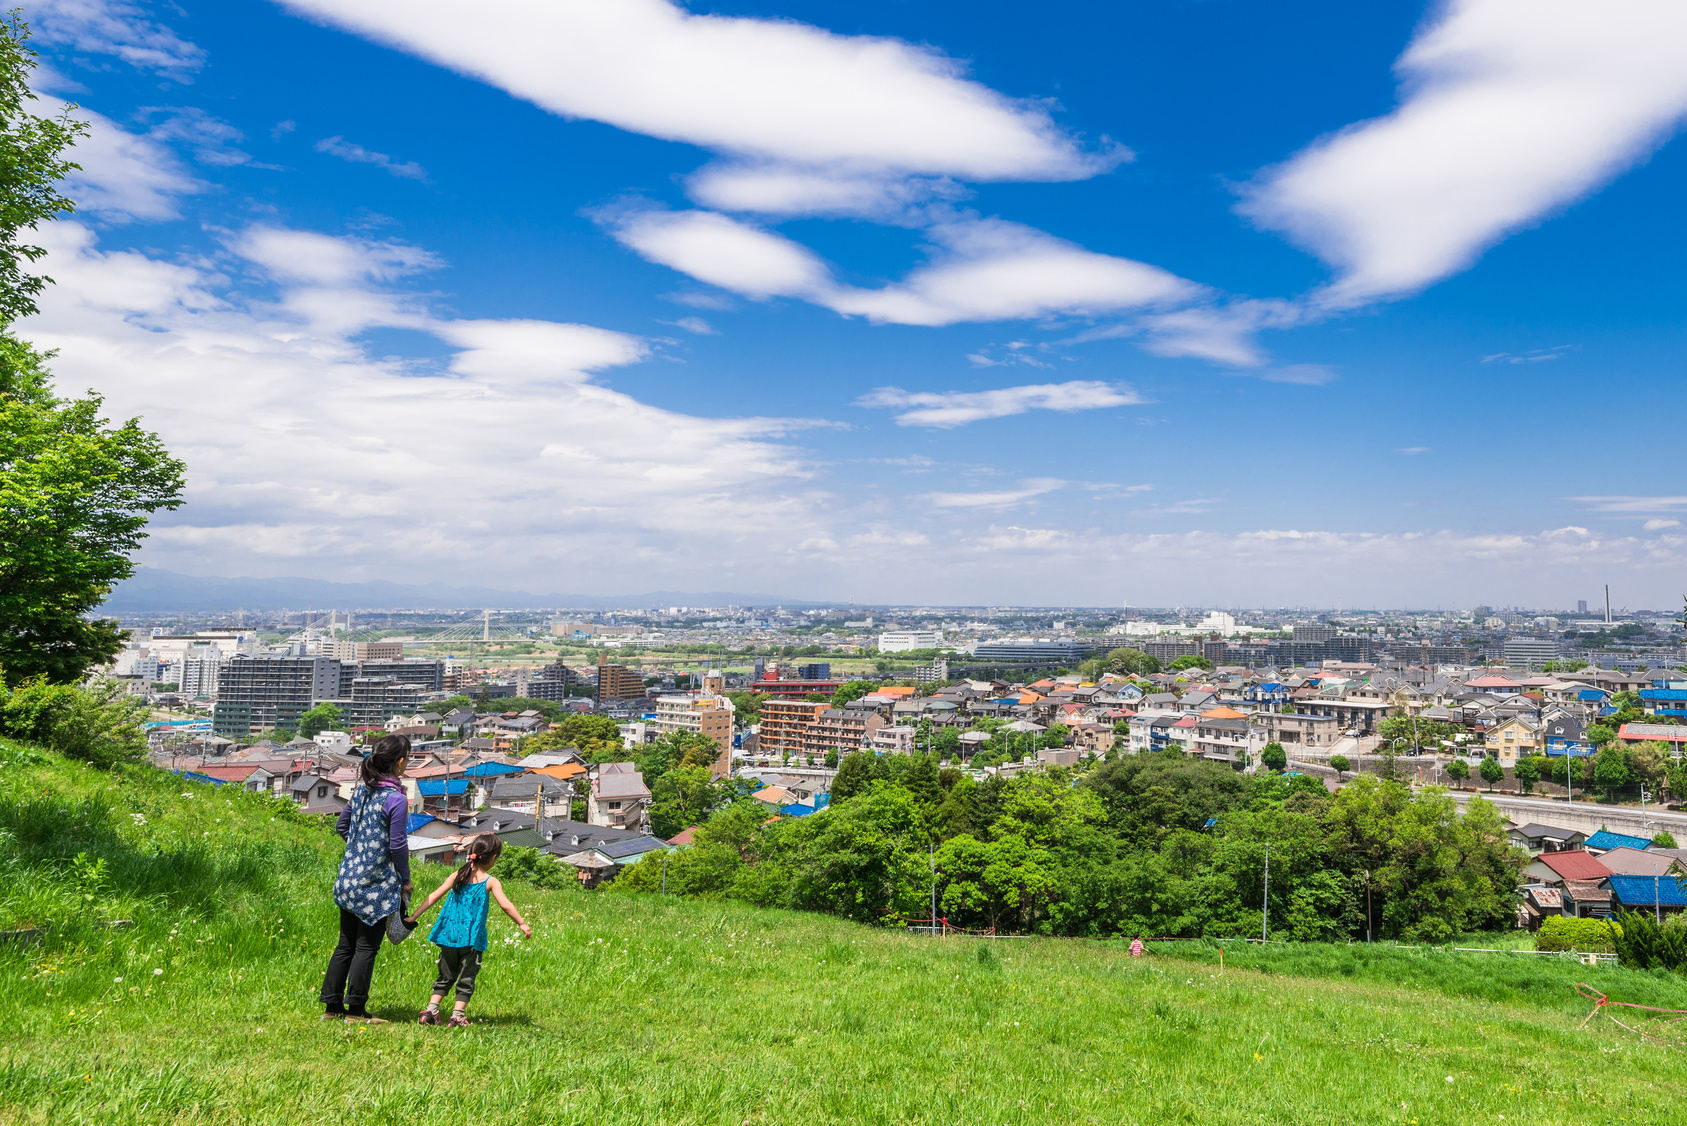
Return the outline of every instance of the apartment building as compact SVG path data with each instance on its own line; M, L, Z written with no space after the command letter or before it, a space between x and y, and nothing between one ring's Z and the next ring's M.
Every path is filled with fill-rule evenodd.
M371 661L403 661L403 644L399 642L372 642L334 641L323 646L323 654L345 662Z
M884 724L884 719L874 710L853 708L845 709L825 707L803 731L803 755L823 757L834 750L843 755L872 746L872 738Z
M352 728L384 726L388 720L398 716L414 716L421 708L422 688L416 684L403 682L389 677L357 677L351 681L348 705L343 705L345 722Z
M762 754L793 756L811 753L806 750L809 734L821 713L830 709L829 703L821 701L812 702L769 698L762 703L760 711L759 747Z
M387 679L414 685L423 692L442 690L445 686L445 666L442 660L372 660L342 661L338 698L349 698L352 694L352 682L359 678Z
M219 665L217 699L213 715L213 733L225 738L241 739L255 731L284 727L296 727L299 717L318 701L339 699L342 665L338 660L322 657L263 657L237 656Z
M676 732L703 735L713 740L717 747L726 748L730 743L733 732L734 709L732 703L723 697L706 694L684 694L659 697L656 704L656 715L653 724L658 736Z
M600 701L641 697L645 695L645 686L642 676L624 666L608 664L605 657L599 656L597 697Z

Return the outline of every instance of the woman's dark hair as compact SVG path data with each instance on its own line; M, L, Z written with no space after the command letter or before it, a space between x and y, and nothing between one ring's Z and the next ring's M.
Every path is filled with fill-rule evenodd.
M500 838L492 833L483 833L474 837L469 845L468 858L456 874L453 885L453 891L461 891L467 888L473 880L474 872L477 863L484 863L488 866L495 861L500 854L503 846Z
M394 776L400 763L404 762L410 752L410 741L407 735L389 735L379 740L363 760L360 767L360 778L366 785L373 786L383 779Z

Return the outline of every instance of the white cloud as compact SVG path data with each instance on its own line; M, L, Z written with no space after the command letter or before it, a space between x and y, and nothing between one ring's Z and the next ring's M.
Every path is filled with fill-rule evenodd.
M153 137L130 133L100 114L82 108L73 115L89 124L89 134L79 140L71 154L82 169L66 179L66 193L77 202L79 212L94 212L107 222L161 221L179 218L177 197L208 191L211 186L191 175L170 148Z
M858 406L902 410L896 419L898 425L949 428L977 421L1023 414L1033 409L1066 412L1137 405L1146 401L1128 386L1094 381L1072 381L1064 383L1021 386L974 392L911 392L895 387L878 388L856 400Z
M1404 455L1413 456L1432 451L1431 448L1426 446L1413 446L1396 449L1396 452Z
M33 33L44 43L67 46L79 52L114 55L136 67L184 82L204 64L205 52L193 43L183 40L168 28L148 19L142 6L122 0L37 0L29 5L27 14Z
M1552 361L1561 358L1571 345L1561 345L1547 349L1538 349L1519 354L1504 352L1483 356L1482 363L1503 363L1516 365Z
M148 135L159 140L180 143L192 148L195 159L205 164L221 167L244 165L273 169L277 166L255 164L251 155L233 146L244 139L242 133L231 125L196 107L148 107L138 111L142 117L159 120L148 131Z
M696 15L664 0L484 0L466 22L459 5L443 0L282 0L287 7L469 74L560 115L602 121L626 130L700 146L749 160L804 169L881 175L954 176L971 180L1076 179L1092 175L1118 159L1087 154L1053 122L1043 104L1014 101L964 77L961 65L937 52L893 39L838 35L793 21Z
M823 302L839 312L861 314L877 322L932 326L969 322L1034 318L1052 314L1094 315L1190 300L1202 294L1202 288L1158 268L1134 261L1095 253L1023 225L997 220L969 219L940 224L926 232L934 244L933 262L914 270L900 282L880 290L840 289Z
M596 217L623 243L648 259L680 271L700 281L759 300L780 296L800 298L847 315L862 315L875 322L929 326L1062 315L1090 315L1163 305L1200 296L1204 289L1157 268L1126 259L1097 254L1022 225L995 220L959 219L929 229L932 259L899 282L876 290L839 284L828 265L804 246L778 234L714 212L618 208L601 211Z
M671 324L695 335L719 335L719 333L708 321L701 317L692 316L683 318L672 322L661 322Z
M399 161L384 153L368 150L359 145L345 141L343 137L336 135L319 141L314 145L315 150L348 162L369 164L382 169L395 176L425 182L429 180L426 170L418 163L411 161Z
M1301 308L1290 302L1278 300L1243 300L1220 304L1209 304L1141 317L1138 325L1094 332L1079 338L1094 339L1104 335L1123 335L1146 331L1145 350L1161 356L1198 358L1238 367L1254 367L1264 364L1267 358L1254 337L1263 328L1287 328L1305 319Z
M249 287L204 267L165 263L131 251L103 251L87 226L63 221L42 230L49 272L58 280L20 331L43 346L61 349L54 366L61 387L99 389L113 417L142 416L190 466L188 505L154 523L147 561L199 573L311 573L335 577L486 578L494 565L504 584L543 582L551 589L619 586L631 567L683 576L702 555L724 558L766 538L785 547L830 525L806 453L776 440L812 424L799 420L697 417L650 406L596 382L596 374L647 355L638 338L591 326L529 321L443 320L395 283L436 261L417 248L260 227L229 238L223 264L264 278L278 290L273 301L246 298ZM450 353L443 369L371 358L350 333L378 326L409 327L438 339Z
M1591 191L1634 163L1676 129L1687 106L1687 7L1675 0L1632 0L1592 5L1579 0L1451 0L1397 61L1404 101L1396 112L1337 133L1263 176L1249 191L1240 209L1262 226L1284 232L1340 269L1340 277L1317 298L1325 307L1340 308L1412 292L1468 265L1491 243Z
M598 213L599 221L606 224L617 239L646 258L705 282L761 301L776 296L821 297L835 288L828 268L817 256L792 240L715 213L701 211L615 210Z
M1644 522L1642 526L1644 531L1658 531L1670 528L1681 527L1681 522L1673 519L1652 519Z
M1038 478L1022 481L1018 489L974 492L937 492L926 494L920 499L936 507L946 509L1002 509L1016 506L1064 487L1068 482L1051 478Z

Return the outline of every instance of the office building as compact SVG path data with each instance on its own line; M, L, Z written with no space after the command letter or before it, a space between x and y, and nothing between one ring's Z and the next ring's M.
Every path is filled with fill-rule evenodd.
M974 657L977 663L1025 664L1055 666L1074 666L1088 658L1093 650L1090 644L1073 640L1005 640L980 643L975 650Z
M1539 668L1548 661L1555 660L1561 655L1561 645L1556 639L1526 638L1507 638L1503 648L1503 657L1506 664L1514 668Z
M941 631L898 631L880 633L878 645L880 652L897 652L924 649L939 648L944 645L944 636Z
M795 679L802 680L830 680L830 663L821 663L807 663L796 666L796 674Z
M213 733L226 738L241 739L254 732L277 728L296 729L300 716L319 701L340 699L341 663L329 657L263 657L237 656L221 664L218 670L217 697L213 715Z

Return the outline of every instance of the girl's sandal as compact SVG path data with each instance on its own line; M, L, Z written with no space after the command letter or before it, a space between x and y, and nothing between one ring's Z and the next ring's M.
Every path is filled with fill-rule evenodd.
M430 1007L423 1010L418 1017L418 1024L423 1025L436 1026L442 1023L440 1017L439 1011L435 1008Z
M471 1023L463 1013L459 1012L454 1012L450 1017L447 1022L450 1027L470 1027Z

